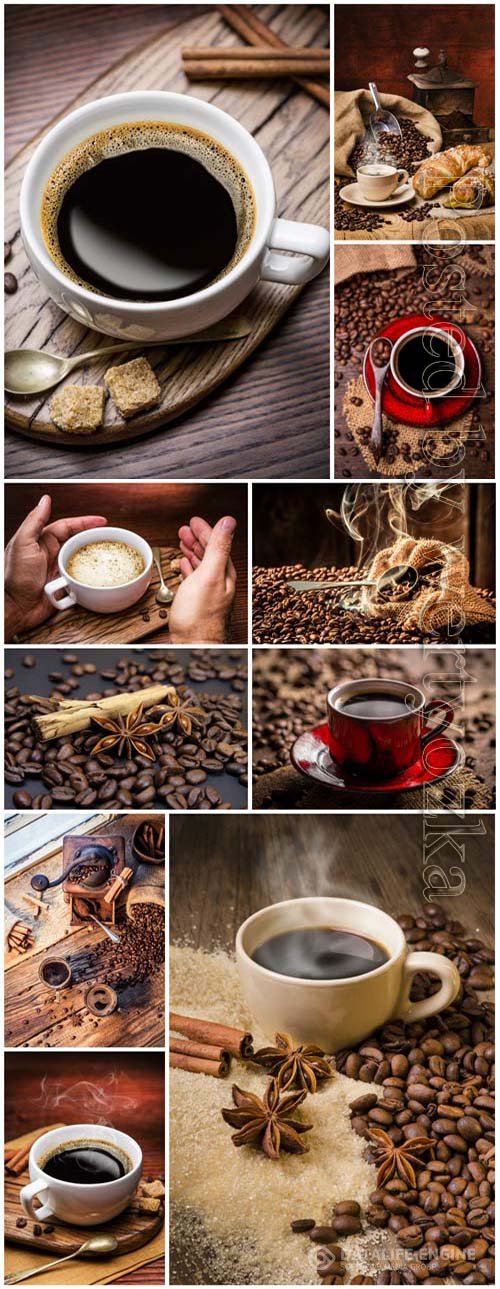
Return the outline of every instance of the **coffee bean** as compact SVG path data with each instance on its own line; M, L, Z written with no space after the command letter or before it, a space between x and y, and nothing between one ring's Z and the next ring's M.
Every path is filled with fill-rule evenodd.
M9 295L14 294L17 290L18 284L17 279L14 274L10 272L6 272L4 275L4 287L5 293Z
M327 1244L331 1241L334 1242L336 1237L337 1232L333 1226L314 1226L310 1233L310 1238L314 1243Z
M32 808L32 797L30 793L23 789L21 790L16 790L13 795L13 804L20 810L28 809Z
M309 1218L307 1219L295 1219L290 1224L292 1232L307 1232L311 1230L315 1227L315 1220Z

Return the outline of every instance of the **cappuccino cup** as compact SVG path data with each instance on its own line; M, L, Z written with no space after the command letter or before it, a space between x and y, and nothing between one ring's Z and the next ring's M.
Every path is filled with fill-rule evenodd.
M454 719L454 712L449 704L437 698L426 701L424 693L416 686L399 680L387 679L367 680L362 679L343 682L328 692L327 709L330 749L334 761L353 775L360 774L366 778L380 780L397 776L420 759L428 743L439 736ZM434 713L441 713L442 720L428 729L427 721Z
M139 90L106 97L76 109L47 132L27 166L21 190L20 212L23 241L32 269L55 304L83 325L121 339L150 343L187 337L220 321L236 309L260 281L301 286L316 276L326 265L329 255L329 233L317 225L277 218L274 184L268 161L256 140L238 121L211 103L184 94ZM193 137L197 132L226 152L245 175L254 208L252 235L231 268L201 289L179 298L149 301L119 298L107 292L96 293L64 271L49 250L42 225L42 205L47 188L62 163L90 145L95 135L100 139L129 127L131 132L141 133L141 123L171 125L173 130L183 128ZM117 258L117 248L111 237L110 258ZM203 221L203 209L198 210L199 221Z
M142 537L128 530L106 526L87 530L73 536L61 547L58 558L60 576L45 585L44 591L52 606L60 612L78 605L96 613L115 613L127 609L139 600L149 587L152 575L153 557L151 547Z
M399 1019L412 1023L436 1014L449 1007L460 990L460 977L456 967L443 956L432 952L409 952L402 929L387 913L372 905L349 899L329 897L307 897L280 902L252 914L241 926L236 936L236 957L242 991L253 1017L266 1036L272 1040L277 1032L289 1032L297 1042L317 1045L329 1054L358 1042L391 1019ZM308 979L281 974L257 963L253 958L259 947L276 935L318 926L327 927L374 940L384 949L384 963L361 975L332 979ZM409 998L414 975L419 972L431 973L441 981L439 990L429 998L414 1003Z
M23 1187L20 1194L22 1208L29 1219L38 1222L48 1221L54 1217L71 1224L81 1226L97 1226L111 1220L124 1210L135 1192L140 1179L142 1167L142 1152L136 1141L126 1133L98 1124L73 1124L51 1130L39 1137L32 1147L29 1156L30 1183ZM124 1174L117 1179L105 1183L85 1184L60 1179L44 1171L44 1165L50 1166L50 1161L56 1154L72 1147L75 1143L82 1145L106 1147L123 1162ZM34 1199L41 1201L41 1207L35 1208Z
M393 194L398 193L401 186L409 182L408 172L404 169L398 169L386 163L373 161L365 163L357 169L357 182L362 195L366 200L379 201L384 201Z

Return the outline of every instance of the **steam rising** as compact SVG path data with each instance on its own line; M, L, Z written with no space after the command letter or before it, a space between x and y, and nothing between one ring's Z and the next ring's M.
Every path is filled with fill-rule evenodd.
M123 1081L121 1076L114 1071L105 1076L98 1083L85 1080L80 1080L68 1086L53 1081L48 1074L43 1076L40 1085L40 1095L30 1099L31 1105L51 1114L56 1111L62 1111L75 1122L89 1122L113 1127L112 1116L117 1111L130 1113L138 1109L139 1101L121 1091Z

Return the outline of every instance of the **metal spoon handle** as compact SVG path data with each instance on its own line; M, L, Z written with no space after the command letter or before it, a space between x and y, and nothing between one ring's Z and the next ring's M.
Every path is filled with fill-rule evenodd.
M69 372L89 359L95 357L106 356L112 354L124 352L128 350L143 348L144 346L140 341L132 342L112 346L108 346L79 354L67 360L68 365L66 370Z
M376 463L378 463L382 454L383 444L382 419L382 401L383 379L379 380L376 376L376 383L375 404L373 422L369 445Z
M376 109L378 112L381 108L381 106L377 87L375 83L369 83L369 89Z
M93 914L89 912L89 917L101 928L108 938L115 944L120 943L121 939L121 935L109 927Z
M156 547L152 548L153 559L156 567L159 574L160 580L160 584L162 589L168 589L164 580L161 561L161 557L160 548Z
M306 593L319 591L327 589L336 589L337 587L348 586L356 588L368 585L375 585L378 583L374 580L368 580L364 581L329 581L314 583L296 581L292 581L288 583L293 589Z
M83 1243L78 1250L41 1266L41 1267L32 1268L21 1273L13 1273L5 1277L4 1283L8 1285L15 1284L25 1280L31 1277L36 1276L64 1262L77 1257L84 1246L86 1242Z

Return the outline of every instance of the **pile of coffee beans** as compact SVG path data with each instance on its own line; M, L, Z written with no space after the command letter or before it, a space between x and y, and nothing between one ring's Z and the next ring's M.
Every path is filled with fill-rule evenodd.
M405 168L411 176L414 171L414 163L422 161L429 156L428 144L432 141L415 126L411 120L402 117L399 121L401 136L387 133L378 136L376 146L371 132L367 132L355 146L349 157L349 164L354 173L361 164L376 160L392 164L399 168Z
M5 709L5 781L15 789L11 800L18 810L105 805L108 809L149 808L155 805L172 810L228 810L232 804L223 798L218 787L228 788L228 775L235 781L238 805L246 802L247 768L247 732L242 722L246 688L247 660L241 651L216 652L199 650L187 655L171 651L142 658L140 651L100 670L99 674L106 687L84 692L81 697L95 700L125 691L138 691L152 684L174 684L181 699L203 708L203 722L188 735L179 730L162 730L148 743L155 756L154 763L134 752L127 760L117 755L116 748L96 755L94 750L104 733L97 728L46 743L38 742L31 725L32 717L49 710L45 697L34 702L13 681L14 671L8 667ZM94 663L81 662L76 654L63 654L62 661L68 670L49 673L49 699L72 697L81 689L82 679L98 672ZM211 680L216 681L216 692L191 687ZM32 656L27 654L23 664L32 668ZM25 785L36 780L34 793ZM44 677L38 687L48 688ZM30 692L37 688L33 680Z
M381 1127L397 1147L421 1135L433 1141L428 1158L417 1165L415 1187L398 1175L373 1190L365 1217L369 1224L392 1231L403 1248L417 1255L407 1265L398 1284L437 1283L450 1274L461 1283L478 1285L494 1282L493 1225L494 1094L493 1090L494 1016L492 1004L479 996L492 989L494 953L480 937L470 934L459 921L447 916L439 904L429 904L421 916L402 914L397 918L411 950L438 952L454 963L461 977L461 992L453 1006L436 1016L409 1024L392 1020L364 1042L336 1054L336 1067L350 1078L380 1086L380 1096L371 1091L357 1096L351 1102L352 1128L367 1141L368 1158L374 1158L368 1131ZM425 999L439 988L436 978L421 972L414 980L412 1000Z
M119 945L114 945L107 938L86 956L84 975L74 978L100 980L115 987L120 991L148 980L160 971L165 961L165 923L164 910L155 904L135 904L132 913L126 924Z
M314 643L346 644L369 643L399 644L436 642L436 635L426 635L413 626L409 629L388 616L378 619L368 617L360 608L360 595L344 586L308 594L293 590L288 584L289 580L302 580L352 582L362 581L365 574L355 567L332 568L324 566L310 570L300 563L276 568L255 567L253 571L253 639L258 644L283 643L309 644ZM477 627L464 628L459 634L464 643L488 643L495 638L493 626L487 623ZM410 601L419 594L423 585L422 580L412 594L404 585L386 592L376 601ZM425 586L438 588L442 571L435 569L425 575ZM479 595L492 604L496 603L493 592L479 589ZM442 634L445 643L454 643L448 630Z

